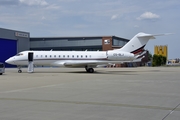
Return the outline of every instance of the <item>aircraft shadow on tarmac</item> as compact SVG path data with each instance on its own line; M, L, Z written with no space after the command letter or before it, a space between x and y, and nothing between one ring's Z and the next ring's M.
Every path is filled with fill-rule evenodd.
M141 71L137 70L139 71L133 70L106 70L108 69L104 70L95 70L94 73L87 73L86 71L82 70L82 71L77 70L79 71L73 70L63 70L65 71L61 70L52 70L54 69L49 70L45 69L47 70L35 70L34 73L28 73L31 74L37 74L35 73L42 74L40 73L44 74L43 73L49 74L56 73L64 73L79 74L89 74L94 75L92 74L97 75L97 74L104 75L102 74L106 75L104 74L120 75L139 75L141 73L149 72L153 72L157 73L158 72L162 72L159 70L145 70ZM27 70L23 70L23 72L19 74L26 73L27 73Z
M136 71L103 71L103 70L102 71L96 71L93 73L92 74L112 74L112 75L137 75L137 72ZM72 72L72 73L81 73L81 72ZM91 74L91 73L86 73L85 71L84 73L86 73L86 74ZM82 72L83 73L83 72Z
M36 71L33 73L31 74L38 73L38 74L45 73L49 74L56 73L63 73L78 74L89 74L93 75L94 74L95 75L100 74L100 75L104 74L105 76L105 74L120 75L138 75L138 72L134 71L106 71L100 70L102 71L94 71L94 73L88 73L85 71Z

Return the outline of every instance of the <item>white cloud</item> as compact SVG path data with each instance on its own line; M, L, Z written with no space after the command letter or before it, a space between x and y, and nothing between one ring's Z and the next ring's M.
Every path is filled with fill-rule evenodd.
M53 4L48 6L47 5L46 9L53 10L59 9L61 7L55 4Z
M30 6L35 5L39 5L44 6L49 4L44 0L19 0L20 3L25 4Z
M117 19L118 15L116 14L117 15L113 15L111 18L111 20Z
M141 20L148 19L152 20L160 18L160 16L151 12L146 12L144 13L137 18L137 20Z

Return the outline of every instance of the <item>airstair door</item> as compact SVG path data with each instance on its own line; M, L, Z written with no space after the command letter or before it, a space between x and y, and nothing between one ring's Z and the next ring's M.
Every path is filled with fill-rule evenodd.
M28 55L28 71L26 71L30 73L34 72L34 68L33 57L33 55L34 57L33 52L29 52Z

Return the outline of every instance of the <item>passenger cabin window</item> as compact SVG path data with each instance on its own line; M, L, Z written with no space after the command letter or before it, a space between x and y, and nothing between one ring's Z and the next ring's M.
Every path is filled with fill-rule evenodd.
M74 55L71 56L74 58Z
M47 57L47 55L44 56Z
M65 58L65 55L62 56Z
M51 58L51 55L50 56Z
M66 56L69 58L69 55Z
M83 55L81 55L81 58L83 58Z
M53 56L56 57L56 55Z

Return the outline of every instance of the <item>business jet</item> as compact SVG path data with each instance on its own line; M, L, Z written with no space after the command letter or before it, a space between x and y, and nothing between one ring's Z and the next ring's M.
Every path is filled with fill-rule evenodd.
M139 58L139 52L140 54L143 50L145 46L150 39L155 39L155 36L166 35L164 34L155 34L157 35L143 33L139 33L133 37L130 41L121 48L119 49L104 51L25 51L21 52L14 56L9 58L5 62L9 64L16 65L18 66L18 72L20 73L22 72L21 67L24 66L28 66L28 72L34 72L34 66L57 66L61 67L78 68L85 68L85 69L88 73L92 73L94 72L94 68L103 65L114 64L128 62L132 62L138 58Z

